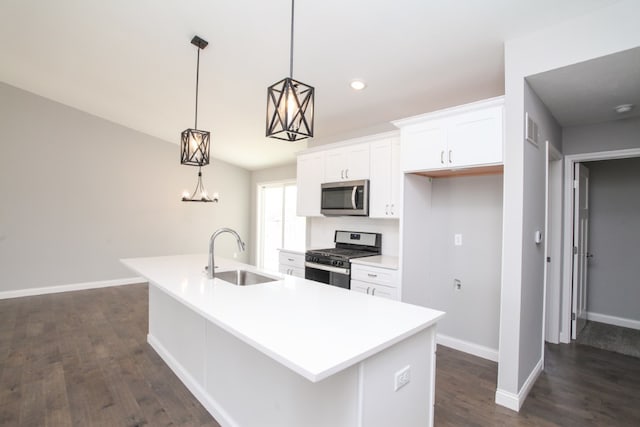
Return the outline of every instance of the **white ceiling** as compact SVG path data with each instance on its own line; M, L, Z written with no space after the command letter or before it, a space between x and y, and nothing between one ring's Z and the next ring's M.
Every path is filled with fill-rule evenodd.
M194 86L196 48L189 43L196 33L211 43L201 54L199 127L212 132L212 156L250 169L257 169L292 162L296 151L305 148L305 143L292 144L264 138L267 86L288 75L290 0L213 1L209 0L162 1L154 0L0 0L0 80L62 103L176 144L183 129L193 126ZM367 128L380 127L392 120L504 93L503 41L612 4L617 0L469 0L447 1L425 0L297 0L296 17L294 78L316 87L316 142ZM353 92L347 84L354 78L363 78L369 86L364 92Z
M532 88L545 104L561 126L572 126L604 122L624 118L640 116L640 48L632 49L535 75L529 76L527 80ZM632 111L619 115L613 108L623 104L632 104L636 106Z

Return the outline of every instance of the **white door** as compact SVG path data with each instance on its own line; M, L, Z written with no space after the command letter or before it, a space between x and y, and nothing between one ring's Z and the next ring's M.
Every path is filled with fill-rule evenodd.
M582 163L576 163L574 173L574 232L573 281L572 310L572 339L575 339L584 327L586 323L587 295L587 280L588 260L589 256L588 252L589 202L588 198L589 190L589 171Z

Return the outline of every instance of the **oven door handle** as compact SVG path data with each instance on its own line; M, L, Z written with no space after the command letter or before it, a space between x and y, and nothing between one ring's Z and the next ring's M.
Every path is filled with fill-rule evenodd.
M346 268L342 268L338 267L315 263L311 262L305 262L305 267L332 272L346 275L350 275L350 269Z

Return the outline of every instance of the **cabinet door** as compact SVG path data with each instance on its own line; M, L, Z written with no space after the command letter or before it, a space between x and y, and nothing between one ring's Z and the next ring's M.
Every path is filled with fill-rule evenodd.
M369 293L374 296L386 298L394 300L400 300L399 295L398 289L394 287L385 286L381 285L371 285L371 289Z
M346 180L345 176L346 164L346 154L343 149L333 149L325 152L323 182L336 182Z
M321 184L323 176L324 156L324 152L318 152L298 156L297 163L297 216L321 216L320 212L321 192Z
M370 179L370 199L369 216L375 218L388 218L390 213L390 208L392 173L391 169L392 146L391 141L387 140L383 140L372 143L370 149L370 168L371 172Z
M370 143L364 143L345 147L344 151L346 168L345 171L345 179L348 180L370 179Z
M449 119L447 136L448 142L447 160L448 166L459 167L489 164L498 164L503 162L503 137L502 126L503 106L498 106L465 113L453 116Z
M334 149L326 151L325 157L324 178L324 182L330 182L369 179L369 143L364 143L347 146L343 148Z
M389 217L395 218L399 218L402 204L402 186L403 174L401 170L400 159L400 142L398 138L394 138L391 143L390 166L390 173L389 180L390 178L389 213Z
M447 153L446 138L446 130L442 120L434 120L416 125L408 126L402 129L401 158L402 172L410 172L439 169L448 167L445 157Z
M368 294L370 292L372 284L367 283L356 280L351 280L350 285L351 292L352 291Z

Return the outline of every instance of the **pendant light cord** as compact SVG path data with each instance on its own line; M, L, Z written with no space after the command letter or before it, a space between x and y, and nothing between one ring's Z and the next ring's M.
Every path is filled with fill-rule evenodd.
M296 0L292 0L291 15L291 24L290 45L290 78L292 78L293 74L293 61L294 39L294 1Z
M194 129L197 129L198 106L198 99L199 79L199 63L200 51L200 47L198 47L197 54L197 63L196 82L196 86L195 107L195 122Z

